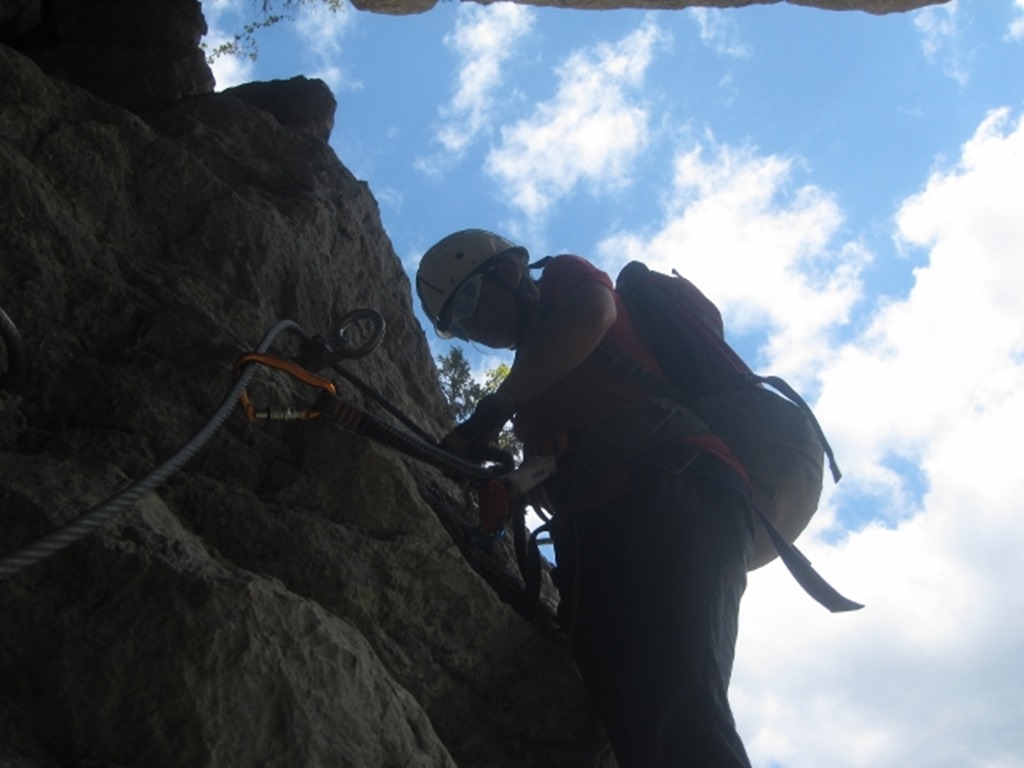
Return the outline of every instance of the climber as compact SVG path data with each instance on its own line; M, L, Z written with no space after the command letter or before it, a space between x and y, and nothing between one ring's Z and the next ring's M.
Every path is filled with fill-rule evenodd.
M560 599L559 616L592 699L603 720L621 768L664 768L668 766L750 767L726 697L733 660L739 606L754 538L749 489L742 469L727 447L692 412L651 396L633 379L618 376L588 357L602 341L662 375L605 274L580 257L565 254L548 260L538 281L530 277L527 250L486 230L461 230L442 239L423 255L415 285L424 310L440 334L517 352L508 377L443 441L452 450L476 461L510 418L527 456L558 453L562 470L544 485L556 513L553 528Z

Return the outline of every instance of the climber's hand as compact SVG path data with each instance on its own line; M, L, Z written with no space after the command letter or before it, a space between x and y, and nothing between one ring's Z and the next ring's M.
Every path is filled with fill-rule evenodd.
M502 429L514 413L515 409L511 402L495 393L482 397L471 416L452 430L441 442L442 446L453 453L477 462L483 461L486 457L488 446L496 440Z

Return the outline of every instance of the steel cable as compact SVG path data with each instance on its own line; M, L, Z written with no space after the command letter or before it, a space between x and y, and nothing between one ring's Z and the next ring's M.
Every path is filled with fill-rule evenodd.
M4 310L0 308L0 337L6 350L7 362L7 369L0 376L0 387L13 391L18 389L24 378L26 367L27 354L23 339L16 326Z
M140 498L164 483L196 454L225 422L257 369L250 363L244 368L230 391L216 411L200 431L170 458L151 472L84 514L34 541L0 556L0 578L5 578L59 551L85 536L134 504ZM289 320L283 320L274 325L259 342L256 352L265 353L276 337L285 331L294 331L304 336L300 326Z

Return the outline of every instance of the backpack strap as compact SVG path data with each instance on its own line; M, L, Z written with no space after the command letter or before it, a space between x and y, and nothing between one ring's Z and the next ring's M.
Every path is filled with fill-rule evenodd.
M782 378L775 376L764 376L753 374L753 382L761 384L766 384L776 390L800 409L809 420L821 445L828 462L834 482L838 483L842 476L835 459L833 451L819 423L810 407L794 389Z
M653 374L631 357L613 349L603 340L591 354L591 359L607 369L625 378L636 380L645 388L653 394L671 399L687 407L694 408L695 400L663 379Z
M698 412L699 408L693 398L663 379L653 374L627 355L620 353L603 342L592 352L592 360L623 377L634 379L653 394L671 399ZM793 388L782 378L775 376L763 376L751 373L747 377L751 386L766 384L777 391L799 408L808 419L828 461L833 480L838 483L842 476L831 447L811 408Z
M763 525L777 552L791 574L806 592L814 599L833 613L851 611L861 609L864 605L844 597L813 569L810 561L796 546L785 539L767 516L756 504L752 504L759 522Z

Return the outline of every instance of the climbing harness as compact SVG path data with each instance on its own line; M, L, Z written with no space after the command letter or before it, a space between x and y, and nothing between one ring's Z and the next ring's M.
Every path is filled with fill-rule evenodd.
M493 457L504 471L474 463L446 450L379 394L339 365L342 360L362 357L373 351L384 337L385 319L374 310L360 309L343 316L333 344L318 336L309 337L298 324L288 320L279 321L262 338L253 351L240 355L235 364L236 382L208 422L180 450L147 475L75 519L32 542L0 556L0 578L8 577L72 544L133 505L140 498L163 484L198 452L220 428L238 404L251 422L326 418L345 430L374 440L442 470L446 475L476 484L481 531L484 538L501 536L512 504L519 503L529 490L555 472L555 466L550 459L529 463L516 470L510 458ZM319 391L317 399L308 407L256 407L246 390L259 367L280 371ZM332 368L401 421L415 435L392 426L339 397L335 383L313 371ZM276 338L286 331L301 338L303 348L295 359L289 360L267 352ZM10 353L12 345L6 315L0 312L0 326ZM358 344L350 337L361 332L367 337ZM24 359L23 344L18 347L19 362Z

